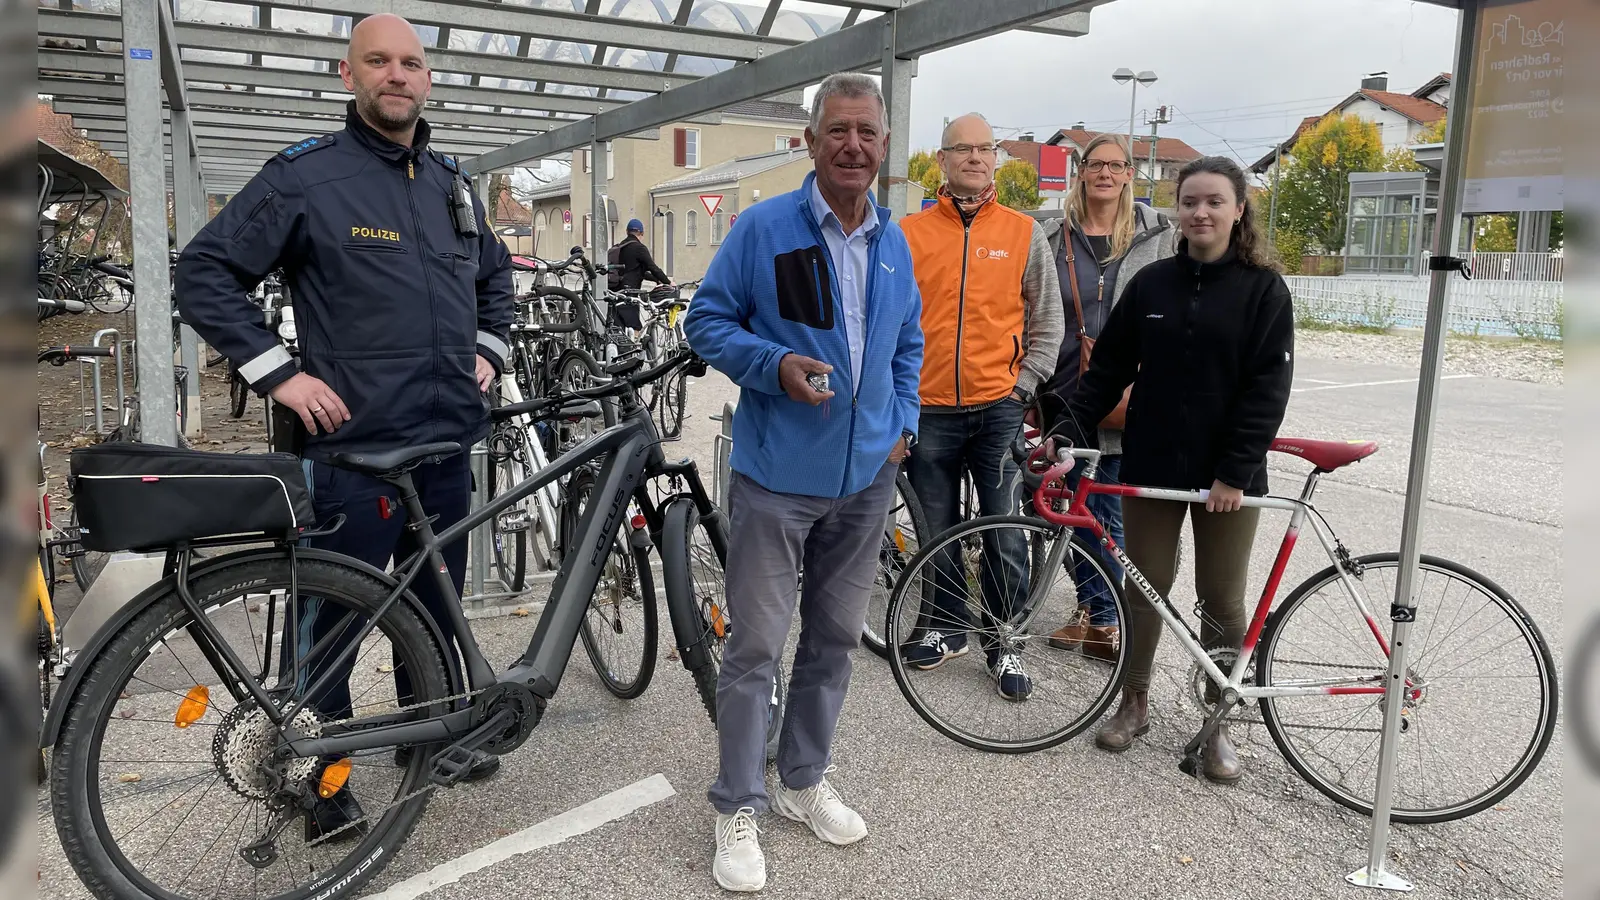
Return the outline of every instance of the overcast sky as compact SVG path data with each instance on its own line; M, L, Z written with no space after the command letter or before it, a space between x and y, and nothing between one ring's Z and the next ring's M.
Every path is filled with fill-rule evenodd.
M923 57L913 90L912 147L936 147L943 119L978 110L993 123L1002 139L1032 129L1041 141L1056 128L1084 121L1092 130L1127 130L1130 88L1114 83L1110 74L1119 67L1154 70L1160 81L1137 94L1141 112L1166 104L1177 109L1160 133L1181 138L1203 153L1258 159L1307 115L1320 114L1358 88L1363 74L1388 70L1391 90L1408 93L1452 65L1457 12L1413 0L1119 0L1092 11L1090 34L1074 39L1013 32ZM1149 132L1140 113L1139 133Z

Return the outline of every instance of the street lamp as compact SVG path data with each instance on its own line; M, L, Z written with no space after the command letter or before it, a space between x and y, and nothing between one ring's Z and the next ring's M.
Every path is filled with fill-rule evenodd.
M1130 160L1134 158L1135 126L1137 87L1141 84L1148 85L1157 82L1157 76L1153 71L1147 70L1136 73L1128 68L1120 68L1113 73L1113 79L1119 84L1132 84L1130 103L1129 141L1127 147Z

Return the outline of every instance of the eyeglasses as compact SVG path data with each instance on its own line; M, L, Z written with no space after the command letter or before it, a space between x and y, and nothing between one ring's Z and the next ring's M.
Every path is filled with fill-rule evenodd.
M1096 159L1086 161L1083 165L1084 172L1096 174L1104 170L1108 170L1115 175L1123 174L1131 168L1128 163L1118 160L1109 161Z
M964 144L958 144L952 146L940 147L941 150L961 156L969 156L975 153L984 156L995 156L999 147L995 144L982 144L978 145Z

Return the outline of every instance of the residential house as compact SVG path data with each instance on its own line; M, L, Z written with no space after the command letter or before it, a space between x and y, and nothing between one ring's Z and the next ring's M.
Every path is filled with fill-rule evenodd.
M1155 181L1174 181L1182 166L1203 155L1181 139L1156 137L1154 168L1151 167L1151 138L1147 136L1136 137L1133 147L1136 173L1135 193L1143 197L1153 172ZM1065 146L1068 151L1068 176L1070 185L1082 164L1084 148L1101 132L1089 131L1080 124L1072 128L1059 130L1043 142L1036 142L1032 133L1019 134L1017 139L1000 141L999 164L1015 159L1022 159L1038 170L1041 146ZM1054 205L1047 200L1045 206Z
M1271 171L1277 158L1290 156L1295 145L1303 135L1312 129L1327 115L1353 115L1363 120L1377 124L1384 147L1391 148L1411 143L1427 128L1446 116L1451 90L1451 74L1441 73L1409 95L1388 91L1388 75L1381 73L1364 78L1359 89L1324 114L1305 118L1288 138L1252 166L1251 171L1257 174L1265 174Z
M726 163L803 147L809 112L803 105L785 100L758 100L739 103L720 111L720 124L677 123L661 127L659 140L614 140L597 167L588 148L572 151L570 174L531 191L531 222L535 254L548 258L564 257L574 245L589 248L592 180L599 175L608 204L607 217L611 244L620 239L627 220L637 218L662 237L647 236L659 264L678 279L697 276L674 270L677 252L685 249L688 212L702 207L697 196L690 207L679 197L669 207L652 201L653 189ZM670 247L655 243L665 237L669 220L675 244ZM720 213L737 215L737 196ZM696 236L709 241L709 227L703 224ZM661 228L649 227L658 214L664 221Z

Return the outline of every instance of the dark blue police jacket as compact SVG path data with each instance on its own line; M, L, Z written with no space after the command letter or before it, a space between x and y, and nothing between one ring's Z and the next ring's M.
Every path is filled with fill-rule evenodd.
M478 236L458 235L448 208L454 164L426 148L430 126L419 120L413 147L398 146L364 124L351 103L343 131L302 141L274 155L262 169L182 251L175 275L176 298L183 317L207 343L234 362L253 389L263 394L295 374L295 365L248 295L271 270L283 268L291 292L303 371L326 382L347 406L353 418L332 434L307 436L305 456L322 460L337 451L376 451L436 441L476 442L488 433L487 406L475 383L475 356L482 355L504 373L514 302L509 250L488 227L482 204L473 196Z

